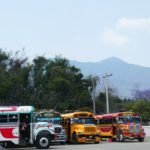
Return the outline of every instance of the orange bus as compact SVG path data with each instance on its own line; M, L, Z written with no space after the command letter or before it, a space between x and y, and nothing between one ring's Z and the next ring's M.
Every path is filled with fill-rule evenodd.
M94 123L94 117L93 113L89 112L85 112L79 111L81 112L76 112L64 114L61 115L62 120L62 124L63 126L66 130L67 138L67 142L76 144L77 143L99 143L101 139L100 136L99 131L97 129L96 125Z
M96 125L100 132L101 137L104 138L111 138L113 142L114 141L118 141L122 142L126 140L127 139L131 140L136 139L141 142L143 142L145 137L144 129L142 127L142 120L140 116L134 112L120 112L116 113L100 115L95 115L95 119Z

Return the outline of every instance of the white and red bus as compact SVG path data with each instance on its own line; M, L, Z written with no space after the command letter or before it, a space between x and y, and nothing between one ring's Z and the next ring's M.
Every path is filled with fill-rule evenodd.
M51 141L54 137L54 133L50 128L48 123L35 123L34 120L34 107L30 106L1 106L0 109L0 143L5 146L9 146L13 144L18 145L24 145L24 146L29 144L32 145L32 144L36 146L38 148L48 148L50 145ZM23 122L27 123L26 124L26 131L24 132L26 135L23 134L22 129Z

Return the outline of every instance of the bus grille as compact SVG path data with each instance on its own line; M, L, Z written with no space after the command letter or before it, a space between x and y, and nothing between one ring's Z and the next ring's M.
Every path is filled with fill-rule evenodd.
M132 125L130 125L130 132L134 132L134 126Z
M55 133L61 133L61 127L55 127Z
M95 132L95 129L97 128L93 127L85 127L85 132Z
M136 132L140 132L140 125L136 125Z
M130 132L137 132L135 133L140 132L140 125L130 125Z

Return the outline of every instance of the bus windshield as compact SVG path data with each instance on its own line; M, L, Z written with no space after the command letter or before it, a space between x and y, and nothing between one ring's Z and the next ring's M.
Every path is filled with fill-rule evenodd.
M51 118L53 119L53 123L56 124L60 124L61 122L61 118L59 117L55 118Z
M72 120L72 124L94 124L94 119L92 118L73 118Z
M111 124L115 123L115 118L101 118L103 119L98 119L100 120L96 123L99 124Z
M136 116L122 116L124 117L119 117L118 119L118 123L126 123L130 122L137 123L141 123L141 118Z
M54 118L44 117L37 117L36 120L38 122L47 122L55 124L60 124L61 120L61 118L59 117Z

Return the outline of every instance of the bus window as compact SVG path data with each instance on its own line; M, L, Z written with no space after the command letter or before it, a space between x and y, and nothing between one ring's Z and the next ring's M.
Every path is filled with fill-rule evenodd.
M119 125L120 124L124 123L124 121L123 117L119 117L118 120Z
M9 117L9 122L18 122L18 115L14 114L10 114Z
M113 124L116 124L117 122L116 118L112 118Z
M66 126L68 123L67 119L62 119L62 125Z
M73 118L72 120L72 124L94 124L94 119L92 118Z
M98 119L95 119L94 121L94 125L95 123L97 126L98 122Z
M71 119L71 124L79 124L80 123L78 118L75 118Z
M55 117L53 118L54 124L61 124L61 118L59 117Z
M7 123L8 122L7 117L7 115L0 115L0 123Z
M33 123L36 123L37 122L37 118L36 114L33 114L32 117L32 119L31 119Z
M103 119L99 119L99 124L113 124L113 118L105 118Z
M139 117L133 117L133 122L136 123L141 123L141 118Z

